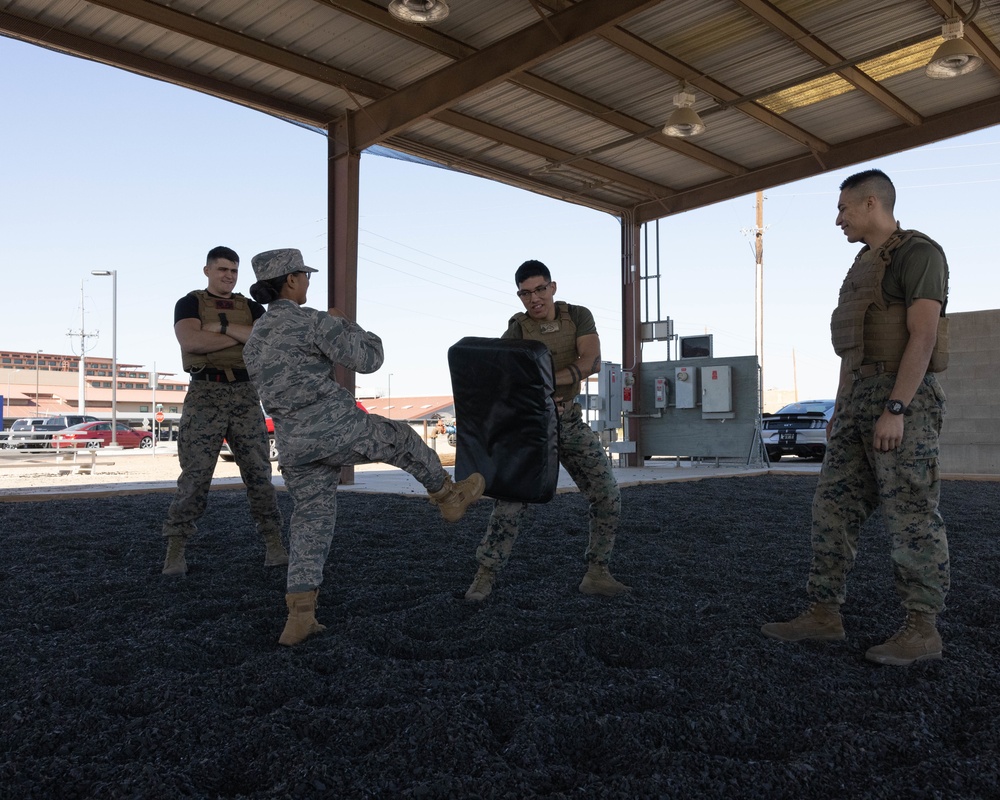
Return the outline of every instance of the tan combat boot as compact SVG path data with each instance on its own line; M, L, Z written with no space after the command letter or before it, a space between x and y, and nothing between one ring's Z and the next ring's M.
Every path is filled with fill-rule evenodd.
M631 591L630 587L616 580L610 573L606 564L598 564L594 563L589 565L588 569L579 586L579 591L584 594L611 597Z
M907 665L922 660L936 660L942 658L942 640L936 628L936 614L909 611L906 620L901 628L883 644L868 649L865 655L868 660L885 665Z
M278 641L281 645L292 646L302 642L309 636L325 630L325 626L318 623L315 617L315 611L317 607L318 589L310 591L286 594L286 604L289 612L284 629Z
M266 547L264 567L288 565L288 554L283 544L279 533L272 531L264 534L264 540Z
M485 478L479 473L474 473L458 483L453 482L450 475L446 475L445 482L437 492L428 492L432 504L438 506L443 518L448 522L455 522L461 519L470 505L481 497L485 488Z
M786 622L768 623L762 626L761 632L769 638L790 642L805 640L818 640L825 641L842 640L846 638L838 603L817 603L812 604L808 610L791 621Z
M185 539L181 536L167 536L168 545L164 564L162 574L166 576L182 576L186 574L187 568L184 552L185 548Z
M496 575L495 571L491 567L480 566L475 576L473 581L465 594L465 599L474 602L479 602L483 600L491 593Z

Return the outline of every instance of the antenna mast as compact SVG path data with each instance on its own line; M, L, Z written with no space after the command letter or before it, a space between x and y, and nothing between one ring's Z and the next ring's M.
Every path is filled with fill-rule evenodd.
M69 330L66 335L72 338L79 337L79 365L78 370L79 374L78 387L78 411L81 415L86 413L85 388L86 384L85 377L85 353L94 347L87 348L86 338L98 338L99 330L89 333L85 332L84 283L81 279L81 328L77 331ZM71 344L72 351L76 355L76 348Z

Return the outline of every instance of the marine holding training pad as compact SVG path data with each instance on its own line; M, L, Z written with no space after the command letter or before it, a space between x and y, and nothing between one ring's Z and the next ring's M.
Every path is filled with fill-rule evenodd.
M557 420L553 394L555 386L552 359L544 343L529 340L465 337L448 349L448 357L455 403L457 436L455 478L461 480L478 471L486 480L485 494L496 499L520 502L541 503L549 501L555 494L559 474Z

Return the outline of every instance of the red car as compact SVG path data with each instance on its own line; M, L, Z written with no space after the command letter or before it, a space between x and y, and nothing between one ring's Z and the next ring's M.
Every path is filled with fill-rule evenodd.
M65 448L98 448L111 445L112 439L112 422L96 421L77 424L52 434L49 447L60 449ZM116 436L118 446L125 448L150 448L154 445L151 432L136 430L123 423L117 423Z

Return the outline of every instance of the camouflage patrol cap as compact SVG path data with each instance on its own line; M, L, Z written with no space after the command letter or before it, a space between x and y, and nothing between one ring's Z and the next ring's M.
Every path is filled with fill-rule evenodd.
M277 249L257 254L252 259L252 266L257 280L262 281L297 272L313 273L319 271L304 265L302 254L298 249Z

